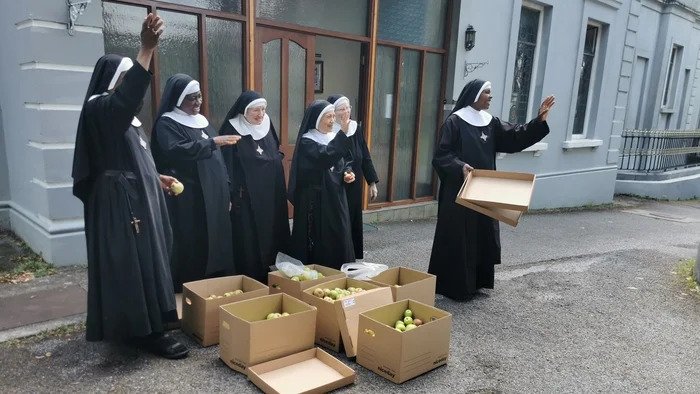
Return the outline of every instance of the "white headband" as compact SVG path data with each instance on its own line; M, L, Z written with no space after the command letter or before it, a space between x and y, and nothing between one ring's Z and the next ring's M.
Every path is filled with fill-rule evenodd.
M200 85L198 81L194 80L193 80L191 81L190 81L181 94L176 104L179 107L182 103L186 95L200 91Z
M336 110L341 106L344 104L350 105L350 101L347 97L343 96L342 96L335 101L334 106Z
M262 106L266 107L267 106L267 102L265 98L259 98L250 102L245 108L243 114L244 114L244 116L248 109Z
M120 62L111 80L107 90L111 90L114 89L117 82L121 74L122 73L128 71L133 65L133 61L127 57L123 57Z
M491 83L490 81L486 81L482 86L475 98L474 102L477 102L482 92L486 89L490 89L491 87Z
M315 127L318 131L319 123L322 118L326 113L333 112L335 111L335 109L334 105L330 104L329 105L325 107L319 115L316 122Z

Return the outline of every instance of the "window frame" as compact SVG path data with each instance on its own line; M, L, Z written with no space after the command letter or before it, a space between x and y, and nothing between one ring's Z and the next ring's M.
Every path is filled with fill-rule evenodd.
M682 53L682 46L674 43L671 47L671 51L668 59L662 92L661 103L661 109L665 111L673 111L675 104L675 96L677 92L677 83L679 76L680 65L679 58Z

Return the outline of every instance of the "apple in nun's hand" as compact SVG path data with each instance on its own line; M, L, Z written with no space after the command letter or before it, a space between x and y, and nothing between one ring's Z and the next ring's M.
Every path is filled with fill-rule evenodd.
M171 192L176 196L180 194L184 191L184 186L181 182L177 181L171 183L170 188Z

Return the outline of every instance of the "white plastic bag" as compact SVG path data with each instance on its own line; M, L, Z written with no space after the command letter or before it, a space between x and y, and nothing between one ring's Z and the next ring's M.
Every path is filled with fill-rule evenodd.
M280 271L289 278L296 277L305 280L311 280L318 279L318 272L306 269L303 263L300 261L280 252L276 258L275 268Z
M349 278L360 280L365 280L370 279L389 268L388 265L365 262L358 262L354 263L346 263L341 266L341 271L347 274Z

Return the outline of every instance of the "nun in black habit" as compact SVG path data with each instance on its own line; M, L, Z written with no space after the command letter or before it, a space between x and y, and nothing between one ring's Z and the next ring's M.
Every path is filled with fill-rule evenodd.
M233 238L233 250L237 273L247 275L266 284L269 266L274 265L278 252L286 252L290 236L287 209L287 198L284 171L282 161L284 156L280 149L278 137L266 111L267 101L256 92L246 91L240 95L227 115L220 131L220 135L235 135L241 138L236 145L221 148L231 184L231 194L232 208L230 213Z
M183 283L211 277L234 273L231 243L231 224L229 219L230 195L227 171L219 147L236 143L240 137L234 136L217 136L214 129L200 112L202 101L199 82L184 74L175 74L167 80L157 118L151 137L155 162L161 173L177 177L185 187L181 195L167 199L174 236L174 247L171 263L175 291L180 293Z
M494 288L494 265L501 263L501 248L498 221L455 203L455 199L467 173L473 169L496 170L496 152L512 153L521 151L544 138L550 132L546 120L550 109L554 104L554 96L549 96L542 103L537 117L526 124L513 124L502 121L486 112L492 99L490 82L476 79L469 82L462 91L452 113L443 123L432 163L440 178L438 217L428 272L437 275L437 292L455 300L467 300L481 288Z
M290 254L304 263L314 263L338 269L345 263L355 261L351 234L347 200L343 183L355 182L355 176L345 159L350 153L350 141L346 135L346 130L332 131L335 118L333 105L323 100L316 100L306 110L298 135L289 180L289 200L294 206L294 218Z
M172 237L163 189L168 189L176 178L159 175L154 164L146 135L135 115L139 113L151 76L147 68L163 28L163 21L150 13L143 23L141 35L142 44L135 64L128 58L109 54L98 59L88 87L78 125L72 173L74 195L83 201L88 262L88 295L86 337L88 341L111 340L133 340L157 354L169 358L180 358L187 355L188 349L173 338L163 334L166 323L177 321L176 306L169 265Z
M333 131L337 132L342 128L348 130L346 134L350 141L350 156L351 160L350 164L355 175L356 181L345 185L350 218L355 258L360 259L364 258L363 239L362 204L363 194L363 180L368 183L370 195L370 200L374 200L378 193L376 184L379 180L364 138L363 130L358 127L358 123L350 118L352 108L347 97L340 95L333 95L328 97L329 102L334 105L336 118Z

